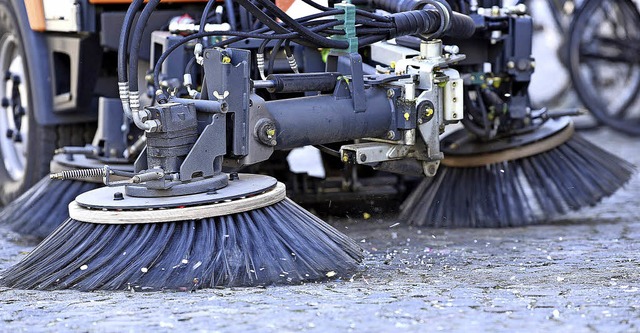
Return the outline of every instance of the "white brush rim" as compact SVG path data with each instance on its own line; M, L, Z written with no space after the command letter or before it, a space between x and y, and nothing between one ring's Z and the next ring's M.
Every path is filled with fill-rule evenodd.
M492 153L488 153L476 155L458 156L446 156L442 161L443 165L449 167L463 167L461 168L478 167L525 158L551 150L563 144L571 138L575 132L573 123L569 123L566 127L559 132L545 139L526 145Z
M286 188L284 184L278 182L275 188L263 193L254 196L216 203L211 204L178 208L135 210L120 210L90 209L79 206L75 200L69 204L69 214L72 219L84 222L103 224L138 224L195 220L219 216L235 214L257 209L272 205L285 199L286 197Z

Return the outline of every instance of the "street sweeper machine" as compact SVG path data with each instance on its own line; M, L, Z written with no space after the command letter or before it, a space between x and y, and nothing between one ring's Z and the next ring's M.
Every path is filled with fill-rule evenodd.
M101 178L106 186L79 194L69 205L69 218L22 261L2 274L1 284L22 288L57 289L197 288L201 287L292 283L348 276L358 269L363 256L356 243L286 198L285 186L271 176L241 172L248 166L268 161L275 152L310 145L340 144L334 153L342 163L368 166L377 170L426 178L404 205L403 213L407 221L418 225L473 226L517 225L538 221L558 213L595 203L627 182L633 167L577 137L567 114L531 109L526 91L536 62L531 57L531 20L524 7L502 8L499 1L373 1L359 6L346 2L324 5L305 0L315 13L293 18L270 0L240 0L233 2L256 21L247 28L216 30L207 23L218 14L216 1L206 2L199 22L174 20L168 30L154 33L161 45L153 48L153 69L139 81L138 56L144 28L160 0L135 0L126 13L118 43L118 88L122 113L102 115L98 143L114 147L115 158L98 149L61 149L52 178L77 181L85 177ZM283 49L290 72L274 71L276 50ZM321 59L321 70L305 61L303 73L297 68L302 56ZM464 127L443 138L448 125L461 123ZM269 72L265 72L264 51L271 49ZM141 136L128 148L133 132Z

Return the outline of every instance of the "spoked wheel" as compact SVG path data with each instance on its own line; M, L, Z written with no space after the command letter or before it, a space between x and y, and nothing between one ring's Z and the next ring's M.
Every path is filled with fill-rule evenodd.
M0 165L0 202L7 203L26 190L48 172L48 165L52 155L55 143L55 132L52 128L38 125L34 117L34 103L33 94L45 94L48 88L46 69L33 69L28 66L28 59L29 53L25 51L23 36L23 32L34 33L29 30L21 30L17 20L16 9L5 1L0 1L0 154L2 158ZM38 80L33 81L37 74Z
M640 13L632 0L590 0L585 2L573 21L570 31L568 56L570 73L577 93L582 102L598 121L615 129L631 135L640 135L640 111L636 104L640 90Z

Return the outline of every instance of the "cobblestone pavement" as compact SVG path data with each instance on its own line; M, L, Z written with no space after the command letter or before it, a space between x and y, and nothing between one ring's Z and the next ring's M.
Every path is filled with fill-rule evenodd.
M374 217L368 220L342 219L330 222L358 241L367 252L365 270L350 280L282 287L213 289L193 293L167 292L99 292L85 293L70 291L43 292L0 289L0 331L183 331L263 331L270 332L313 331L317 332L474 331L508 332L519 331L640 332L640 214L640 178L637 174L624 189L598 206L571 215L547 225L505 229L462 229L452 230L418 229L396 224L395 217ZM586 134L593 141L612 150L639 165L638 141L604 131ZM0 230L0 271L17 262L33 245L19 240L5 230Z

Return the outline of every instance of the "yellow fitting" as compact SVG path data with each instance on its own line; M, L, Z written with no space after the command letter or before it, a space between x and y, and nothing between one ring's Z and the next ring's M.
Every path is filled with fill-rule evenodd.
M434 111L432 108L427 108L425 114L426 117L431 117L433 115Z
M222 63L227 64L231 63L231 58L227 56L224 56L222 59Z
M405 112L403 116L404 116L405 120L407 120L407 122L410 118L410 114L407 112Z
M268 129L266 132L267 136L271 138L272 137L273 137L276 133L275 129Z

